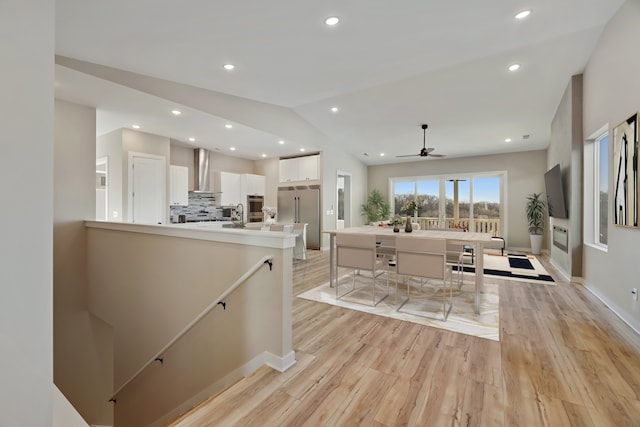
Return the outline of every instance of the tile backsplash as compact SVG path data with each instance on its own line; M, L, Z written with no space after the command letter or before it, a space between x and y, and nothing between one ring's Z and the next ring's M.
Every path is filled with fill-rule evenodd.
M208 192L196 192L190 191L188 197L189 206L171 206L170 209L171 220L173 221L174 215L185 215L185 216L187 222L199 221L207 221L215 219L221 219L222 215L220 208L216 206L216 197L219 197L219 194Z

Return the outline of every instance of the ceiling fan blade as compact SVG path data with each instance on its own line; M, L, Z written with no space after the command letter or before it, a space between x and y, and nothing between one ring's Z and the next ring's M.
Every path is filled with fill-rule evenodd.
M426 148L423 150L427 152L425 153L430 153L434 151L436 149L431 147L430 148Z
M419 154L414 154L410 155L396 155L396 157L412 157L419 156Z
M433 157L440 158L446 157L446 155L440 154L429 154L428 158L429 157Z

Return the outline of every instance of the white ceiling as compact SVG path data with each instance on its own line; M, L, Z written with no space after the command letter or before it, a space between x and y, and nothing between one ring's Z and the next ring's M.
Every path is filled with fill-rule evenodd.
M583 70L604 26L624 0L420 0L364 0L308 2L296 0L246 1L194 0L116 0L112 1L56 0L56 54L292 109L329 139L369 164L414 161L415 157L399 159L394 155L417 153L422 146L421 123L428 123L427 146L450 157L543 149L549 144L550 122L571 76ZM283 145L276 144L280 136L236 123L231 131L223 127L229 121L182 105L181 117L170 116L175 103L56 65L56 97L98 108L98 135L139 122L143 131L169 137L188 145L224 150L228 154L255 159L264 153L271 157L297 153L306 141L288 141ZM323 22L328 15L342 18L336 27L327 27ZM534 10L528 18L518 22L513 15L524 9ZM522 64L519 72L506 71L511 63ZM237 65L231 73L221 68L225 62ZM198 138L194 144L187 141L189 135ZM226 151L231 145L239 149L235 152ZM338 106L337 114L328 108Z

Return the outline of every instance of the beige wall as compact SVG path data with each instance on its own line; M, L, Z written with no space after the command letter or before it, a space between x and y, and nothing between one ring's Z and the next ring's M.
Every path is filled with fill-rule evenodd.
M265 255L274 255L273 272L265 264L227 299L226 311L220 305L195 329L166 353L163 365L153 364L136 380L118 394L115 418L118 426L146 426L265 351L282 358L292 351L291 311L292 295L291 248L281 249L156 235L90 228L88 242L91 311L114 326L115 389L121 385L232 284Z
M583 243L582 232L583 225L582 198L583 192L582 179L583 157L582 111L583 95L583 78L581 74L571 77L551 124L551 138L549 147L547 151L547 170L560 163L566 205L569 218L565 219L550 217L548 226L545 233L549 242L550 256L553 263L558 268L568 277L574 276L579 278L582 274L582 247ZM552 244L552 234L554 225L567 229L569 241L567 253Z
M0 338L0 426L47 426L52 424L52 288L53 138L54 119L53 115L54 75L52 59L54 52L54 2L43 0L26 2L19 0L0 1L0 68L2 75L0 83L0 111L2 134L2 154L0 158L0 193L3 197L0 212Z
M277 188L279 184L279 158L273 158L271 159L259 160L255 161L255 172L256 174L265 176L265 193L264 206L277 207Z
M525 212L526 196L532 192L544 192L544 173L546 169L546 151L529 151L525 152L498 155L421 161L369 167L368 190L378 189L384 197L389 197L389 179L393 177L439 175L451 175L471 173L506 171L507 175L506 191L505 236L508 246L514 248L530 248L527 222Z
M108 401L113 383L112 332L110 327L87 311L88 292L86 230L83 220L95 218L95 109L56 100L55 105L54 198L54 247L54 380L56 384L83 417L92 424L109 425L113 424L113 407Z
M640 110L640 55L633 54L637 49L637 42L640 38L640 1L628 0L607 25L584 71L584 135L590 136L607 123L610 131L610 155L613 148L611 129L633 114ZM631 300L631 287L640 288L638 280L638 247L640 247L640 230L613 226L610 215L608 231L608 251L604 252L588 245L584 246L583 278L586 285L598 295L624 319L640 332L640 302ZM612 163L610 163L609 202L609 213L613 210L611 199L613 194Z

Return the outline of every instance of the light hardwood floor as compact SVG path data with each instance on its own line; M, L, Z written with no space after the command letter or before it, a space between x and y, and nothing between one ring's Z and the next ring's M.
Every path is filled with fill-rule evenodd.
M284 374L264 367L172 423L172 427L207 426L497 426L552 426L607 427L640 426L640 337L581 286L565 282L543 258L543 264L560 285L554 286L500 281L500 341L496 342L296 298L293 302L295 365ZM308 261L294 264L294 295L328 281L328 252L310 251Z

